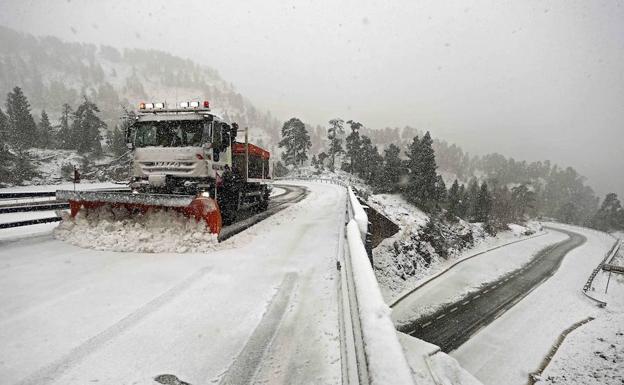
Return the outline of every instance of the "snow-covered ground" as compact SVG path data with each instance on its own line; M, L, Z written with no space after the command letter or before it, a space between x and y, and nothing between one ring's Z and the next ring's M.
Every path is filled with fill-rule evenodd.
M81 248L55 239L49 231L38 236L0 242L0 369L2 383L41 384L131 383L151 384L154 376L171 373L191 384L218 382L230 367L241 363L239 353L251 351L264 358L253 378L255 383L301 383L336 384L341 382L341 371L336 280L336 256L345 202L344 188L325 184L308 184L311 191L306 199L218 245L215 250L205 253L124 253ZM259 341L255 332L276 297L276 292L284 294L283 315L268 317L276 331L267 349Z
M624 381L624 275L612 274L607 293L604 298L608 305L595 313L596 319L582 326L569 334L543 373L537 384L541 385L562 384L595 385L621 385ZM597 278L594 288L601 293L605 292L608 273L602 272Z
M520 267L528 262L534 255L545 247L569 238L564 234L559 232L551 231L543 235L539 236L496 249L465 261L457 265L445 273L430 281L396 304L393 308L393 318L398 326L434 311L445 304L457 300L471 292L476 290L485 283L491 282L511 271Z
M396 244L411 244L413 235L427 224L429 216L397 194L377 194L369 197L368 202L373 208L383 213L400 227L400 231L394 236L385 240L374 250L375 272L380 283L384 297L388 303L392 303L403 294L409 291L431 277L443 271L458 261L480 252L524 238L529 234L541 231L541 224L532 221L527 227L513 224L509 225L510 230L500 232L495 236L489 236L482 229L481 224L471 224L464 221L458 222L448 229L457 239L457 247L462 246L462 236L472 239L472 246L461 250L454 248L449 249L447 258L441 257L430 247L425 251L433 257L427 265L417 249L411 250L406 260L397 260L397 253ZM413 270L412 274L405 274L404 265ZM416 261L417 267L413 268Z
M551 224L550 225L578 232L587 237L587 242L568 253L556 273L499 318L476 334L451 354L466 369L486 385L518 385L527 383L529 373L536 370L560 334L573 324L590 316L599 317L602 310L582 294L581 290L591 272L600 262L613 244L613 238L606 234L583 228L563 225ZM577 383L564 381L560 384L575 384Z

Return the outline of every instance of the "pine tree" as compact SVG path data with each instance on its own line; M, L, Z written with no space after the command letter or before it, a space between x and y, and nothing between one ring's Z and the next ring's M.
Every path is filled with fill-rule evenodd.
M465 218L470 221L476 221L477 211L477 205L479 193L479 186L475 177L469 183L466 191L464 195L466 210Z
M105 123L98 117L99 109L95 104L84 97L84 102L79 106L74 114L74 118L72 126L72 133L77 140L77 150L81 153L92 152L96 155L101 155L102 151L100 129L106 127Z
M468 215L469 207L469 201L467 197L468 194L466 188L464 184L461 184L459 188L458 197L459 195L459 203L458 207L457 216L463 219L467 219Z
M311 166L315 168L319 167L318 166L318 161L316 155L313 155L312 159L311 160Z
M325 152L321 152L318 156L318 165L321 171L322 170L323 170L325 166L325 160L329 157Z
M361 146L361 142L360 138L359 131L363 125L361 123L351 120L346 122L349 124L351 129L351 133L347 136L346 141L346 154L349 159L349 162L345 170L353 174L357 172L357 164L359 160L359 155Z
M113 130L108 132L107 142L109 151L110 151L116 156L120 156L128 152L128 148L126 147L126 143L125 136L120 129L118 125Z
M27 152L21 149L19 149L16 157L13 170L11 172L11 178L13 182L20 184L25 180L31 179L37 175L35 168L32 164L30 160L29 156Z
M287 175L289 171L287 167L280 161L277 161L274 165L273 169L273 173L275 177L281 177Z
M47 114L45 110L42 110L41 115L40 121L38 127L38 143L39 147L44 148L53 148L53 142L52 138L53 136L53 132L52 127Z
M426 210L430 210L436 207L437 196L436 183L438 179L436 171L435 153L432 147L432 140L429 132L427 132L420 141L416 136L409 148L408 157L409 178L407 199Z
M447 219L452 220L456 220L456 218L461 216L460 213L460 208L461 200L460 189L459 184L457 179L455 179L451 187L448 191L448 200Z
M37 130L35 121L30 112L30 105L26 97L23 93L20 87L16 86L13 91L8 93L7 98L6 105L8 121L9 135L9 142L20 148L31 146L37 142Z
M284 146L285 150L282 154L282 159L286 165L300 166L308 159L307 152L310 149L311 145L310 137L304 123L297 118L292 118L283 124L281 132L282 138L278 145L281 149Z
M486 182L483 182L481 186L477 197L475 214L475 218L477 222L487 222L490 220L490 216L492 204L492 199Z
M624 211L616 193L608 193L605 197L599 209L593 217L591 221L592 227L604 231L624 230Z
M341 137L344 133L344 127L343 129L344 122L341 118L337 118L329 121L330 126L327 131L328 133L329 147L328 154L330 158L330 169L333 173L335 170L335 156L345 152L342 146L342 139Z
M399 147L391 143L384 151L383 164L383 176L384 186L383 191L388 192L397 192L400 179L402 172L402 163L400 157L400 151Z
M56 143L60 149L76 149L76 139L72 133L70 121L72 119L73 113L71 108L69 104L65 103L62 107L62 110L60 122L60 126L59 130L57 134Z
M436 181L436 186L435 184L436 190L435 199L437 207L446 205L448 195L445 183L441 175L438 175Z
M408 201L415 203L418 188L417 184L418 180L419 161L418 154L420 150L420 139L416 135L408 146L406 153L405 153L408 159L405 163L407 170L408 176L408 180L402 191Z
M0 149L4 148L5 145L8 144L9 140L9 130L8 119L5 113L0 108Z
M513 211L512 218L517 219L523 220L526 214L531 210L535 208L535 204L536 198L535 192L531 191L525 183L520 185L512 188L511 193L511 199L513 206Z

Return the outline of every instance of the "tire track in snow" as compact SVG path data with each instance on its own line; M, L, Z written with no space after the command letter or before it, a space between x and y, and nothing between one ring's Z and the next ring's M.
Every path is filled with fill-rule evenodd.
M136 325L141 321L158 310L164 305L170 302L213 269L210 265L197 271L177 285L173 287L139 308L105 330L72 349L69 353L48 365L41 368L16 384L21 385L36 385L49 383L53 382L60 377L63 373L77 364L83 359L106 344L108 342Z
M222 378L219 385L240 385L250 383L254 376L259 366L266 351L277 331L279 325L285 312L298 277L297 273L292 272L286 274L280 285L279 289L269 304L267 309L260 322L239 354Z

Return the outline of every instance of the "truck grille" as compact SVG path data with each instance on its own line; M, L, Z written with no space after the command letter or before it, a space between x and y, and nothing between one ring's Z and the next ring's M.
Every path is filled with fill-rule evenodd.
M196 162L186 162L168 161L166 162L139 162L140 165L143 172L147 174L152 173L161 173L165 172L178 173L191 173L195 167Z

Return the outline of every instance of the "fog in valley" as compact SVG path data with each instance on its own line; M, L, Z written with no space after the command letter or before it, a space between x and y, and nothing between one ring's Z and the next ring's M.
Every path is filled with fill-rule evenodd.
M500 153L521 160L547 160L576 168L601 197L610 190L624 196L624 2L619 1L415 2L308 1L304 2L158 1L109 2L105 1L31 1L3 0L0 4L0 25L37 36L51 35L67 41L112 45L118 48L138 48L162 50L213 68L259 110L269 110L281 122L295 115L308 124L326 126L331 118L355 119L372 129L409 126L432 132L432 136L456 143L472 154Z

